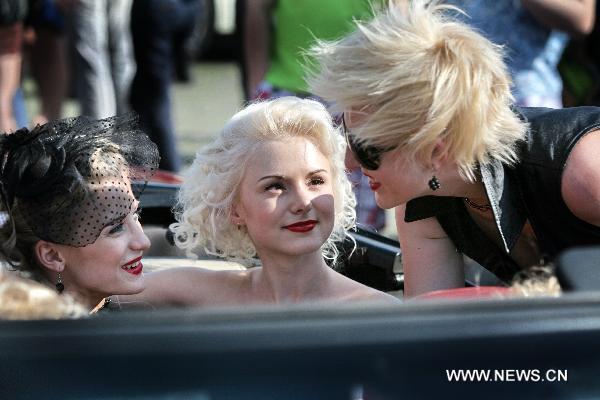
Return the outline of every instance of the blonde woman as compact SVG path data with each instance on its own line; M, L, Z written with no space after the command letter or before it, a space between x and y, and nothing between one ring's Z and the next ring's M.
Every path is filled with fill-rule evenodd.
M393 297L358 283L340 274L326 264L326 258L334 263L338 254L335 243L344 240L348 229L354 226L355 214L352 190L344 171L344 141L332 124L330 115L319 102L291 97L253 104L233 116L213 143L199 151L193 164L187 172L179 197L178 223L172 225L177 246L190 251L199 247L211 254L244 262L259 257L261 265L244 271L210 271L197 268L180 268L148 274L146 278L147 289L139 295L122 297L120 301L144 301L152 304L191 305L238 305L275 303L369 301L399 301Z
M600 172L596 154L600 148L600 109L589 107L560 110L515 108L510 90L511 82L503 58L502 50L469 27L451 18L449 7L433 2L414 0L405 9L392 5L369 23L359 23L356 32L336 42L322 43L312 50L319 63L319 70L311 79L312 92L335 104L343 114L349 143L371 185L379 205L384 208L396 207L397 227L403 254L406 296L413 296L435 290L457 287L464 285L463 254L468 255L508 282L516 272L573 245L600 244Z

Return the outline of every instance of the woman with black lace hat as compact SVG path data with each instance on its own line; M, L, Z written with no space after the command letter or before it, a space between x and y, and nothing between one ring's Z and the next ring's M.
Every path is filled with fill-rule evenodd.
M159 158L157 148L137 126L137 121L129 115L96 121L81 117L57 121L36 127L32 130L22 129L12 134L0 136L0 181L2 196L2 206L6 219L1 230L2 254L4 259L17 269L26 273L32 278L71 296L91 309L103 304L106 297L112 294L133 294L144 290L142 254L151 245L138 220L138 190L132 181L146 181L157 167Z

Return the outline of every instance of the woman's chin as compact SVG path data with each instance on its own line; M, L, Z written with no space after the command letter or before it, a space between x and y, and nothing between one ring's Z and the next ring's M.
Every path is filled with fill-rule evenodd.
M389 198L388 196L382 195L377 192L375 192L375 199L376 203L380 208L385 209L390 209L395 207L400 204L402 204L394 199Z
M143 274L138 275L140 276L136 276L134 280L128 280L127 282L123 282L120 286L119 292L113 294L122 295L132 295L140 293L145 289L145 282Z

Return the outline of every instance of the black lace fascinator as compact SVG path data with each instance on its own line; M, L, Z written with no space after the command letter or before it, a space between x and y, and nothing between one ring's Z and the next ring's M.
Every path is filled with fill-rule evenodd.
M128 215L145 184L158 165L159 158L157 146L138 128L137 116L126 115L97 120L81 117L66 119L36 126L33 130L21 129L12 134L0 136L0 186L2 197L2 209L8 218L3 229L7 233L3 250L6 256L17 241L14 218L17 212L32 232L39 238L50 242L79 247L95 242L103 229ZM134 181L142 184L132 185Z

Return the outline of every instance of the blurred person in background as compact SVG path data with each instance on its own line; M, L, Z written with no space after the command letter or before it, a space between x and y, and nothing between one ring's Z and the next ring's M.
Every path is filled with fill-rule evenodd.
M446 3L459 6L466 14L457 14L457 17L478 30L487 38L494 43L505 46L507 57L507 65L514 82L513 94L517 105L529 107L540 107L561 108L563 87L561 78L557 66L570 37L580 38L590 33L594 27L595 15L595 0L500 0L496 1L478 0L447 0Z
M353 19L363 20L372 18L373 6L384 1L351 0L302 0L246 0L245 5L245 19L243 24L245 81L246 85L245 89L248 99L266 99L292 95L317 98L311 94L305 81L305 66L310 63L305 53L317 40L333 40L341 37L354 30ZM346 163L357 199L357 222L360 227L375 230L382 230L385 224L385 212L377 206L367 180L360 171L359 164L355 162L349 153Z
M26 22L25 42L29 68L36 83L41 105L38 115L34 116L31 122L33 126L62 118L62 105L67 94L68 84L68 62L66 38L66 16L78 0L29 0L29 10Z
M171 111L171 101L170 86L174 76L175 40L184 41L192 32L200 8L198 0L133 0L131 15L131 31L136 67L136 71L131 87L130 100L132 108L139 114L142 127L157 145L161 156L160 169L178 172L181 167L181 160L177 150Z
M27 0L3 0L0 9L0 132L12 132L18 127L14 115L13 100L19 87L21 72L23 27L23 23L27 10Z
M130 26L130 20L132 0L78 0L71 12L71 36L74 53L74 69L75 90L80 106L80 114L99 119L125 113L129 108L127 97L135 68L131 43Z
M592 32L582 40L571 40L564 53L559 65L559 70L563 79L564 88L563 91L563 101L565 107L569 107L587 105L600 105L600 49L598 45L600 38L600 28L599 24L595 23ZM599 13L600 9L596 6L595 15L595 21L599 20Z

